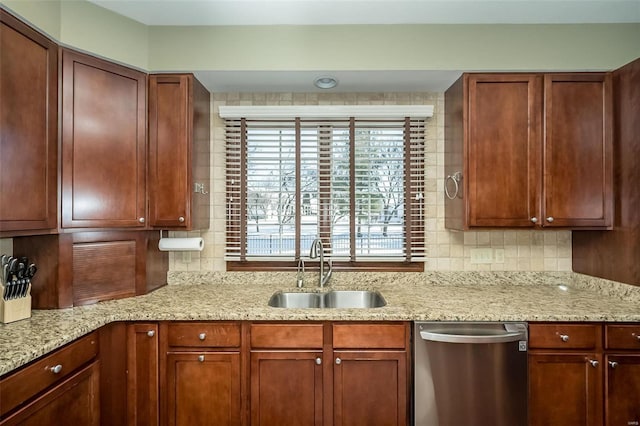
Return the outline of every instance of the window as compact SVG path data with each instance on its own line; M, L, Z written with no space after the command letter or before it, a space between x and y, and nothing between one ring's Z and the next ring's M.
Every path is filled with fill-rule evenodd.
M247 269L262 270L295 268L297 258L307 258L313 240L320 237L327 253L333 260L334 270L423 270L424 250L424 119L311 119L298 117L293 119L226 119L227 161L227 245L226 258L229 270Z

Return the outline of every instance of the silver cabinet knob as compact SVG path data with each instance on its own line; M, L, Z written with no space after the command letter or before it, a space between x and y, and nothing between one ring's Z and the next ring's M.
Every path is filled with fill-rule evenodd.
M147 332L147 336L149 337L153 337L155 336L155 332L154 330L150 330Z
M550 216L546 218L547 222L552 223L554 220L554 218Z
M561 334L560 337L560 338L563 342L567 342L569 340L569 336L565 334Z
M589 362L591 365L591 366L595 368L598 367L599 363L597 360L589 360Z
M204 362L205 358L205 356L203 355L199 355L198 357L198 361L200 362Z
M138 219L139 223L145 223L145 218L143 217L141 217Z
M200 333L198 336L199 340L204 341L206 337L206 334L204 333Z
M537 223L538 221L537 217L533 217L529 220L533 223Z
M180 223L184 223L185 222L185 218L182 216L181 215L178 219L178 220Z
M319 357L318 356L315 360L315 362L317 365L321 365L322 363L322 359Z
M342 361L339 357L337 359L336 357L335 363L338 365L340 365Z
M59 374L62 370L62 365L60 364L57 365L53 367L50 367L50 371L55 374Z
M616 368L618 366L618 362L613 361L609 361L608 363L611 368Z
M639 342L640 340L640 334L638 334L632 333L632 337L633 335Z

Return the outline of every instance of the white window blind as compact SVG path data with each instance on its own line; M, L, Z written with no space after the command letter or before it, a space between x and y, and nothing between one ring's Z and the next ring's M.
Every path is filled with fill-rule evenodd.
M321 238L326 251L335 262L345 261L352 264L374 261L417 262L424 260L424 119L363 120L354 118L335 120L294 119L284 120L240 119L226 119L227 164L227 241L226 260L233 262L270 261L292 261L308 256L310 245L315 238Z

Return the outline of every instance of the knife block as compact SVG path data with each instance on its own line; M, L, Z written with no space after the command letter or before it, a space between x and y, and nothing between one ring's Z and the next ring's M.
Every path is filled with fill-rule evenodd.
M0 322L7 324L12 322L31 317L31 284L25 297L9 300L5 300L0 297ZM4 287L0 284L0 294L4 294Z

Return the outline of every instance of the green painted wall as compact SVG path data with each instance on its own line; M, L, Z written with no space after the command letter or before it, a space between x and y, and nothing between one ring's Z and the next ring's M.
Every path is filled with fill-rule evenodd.
M612 69L640 56L640 24L606 25L377 25L355 26L264 26L242 27L150 27L149 65L151 70L168 70L185 68L196 70L558 70Z
M61 34L60 41L67 45L145 70L149 70L148 61L148 27L135 21L112 12L88 2L87 1L61 1Z
M88 51L104 57L150 71L247 70L489 70L604 70L616 68L640 56L640 24L538 25L385 25L311 26L264 26L212 27L146 26L83 0L0 0L4 4L66 45Z
M0 2L18 15L26 20L56 40L60 40L60 26L61 22L60 15L60 11L61 7L60 0L33 0L29 1L21 0L2 0Z

